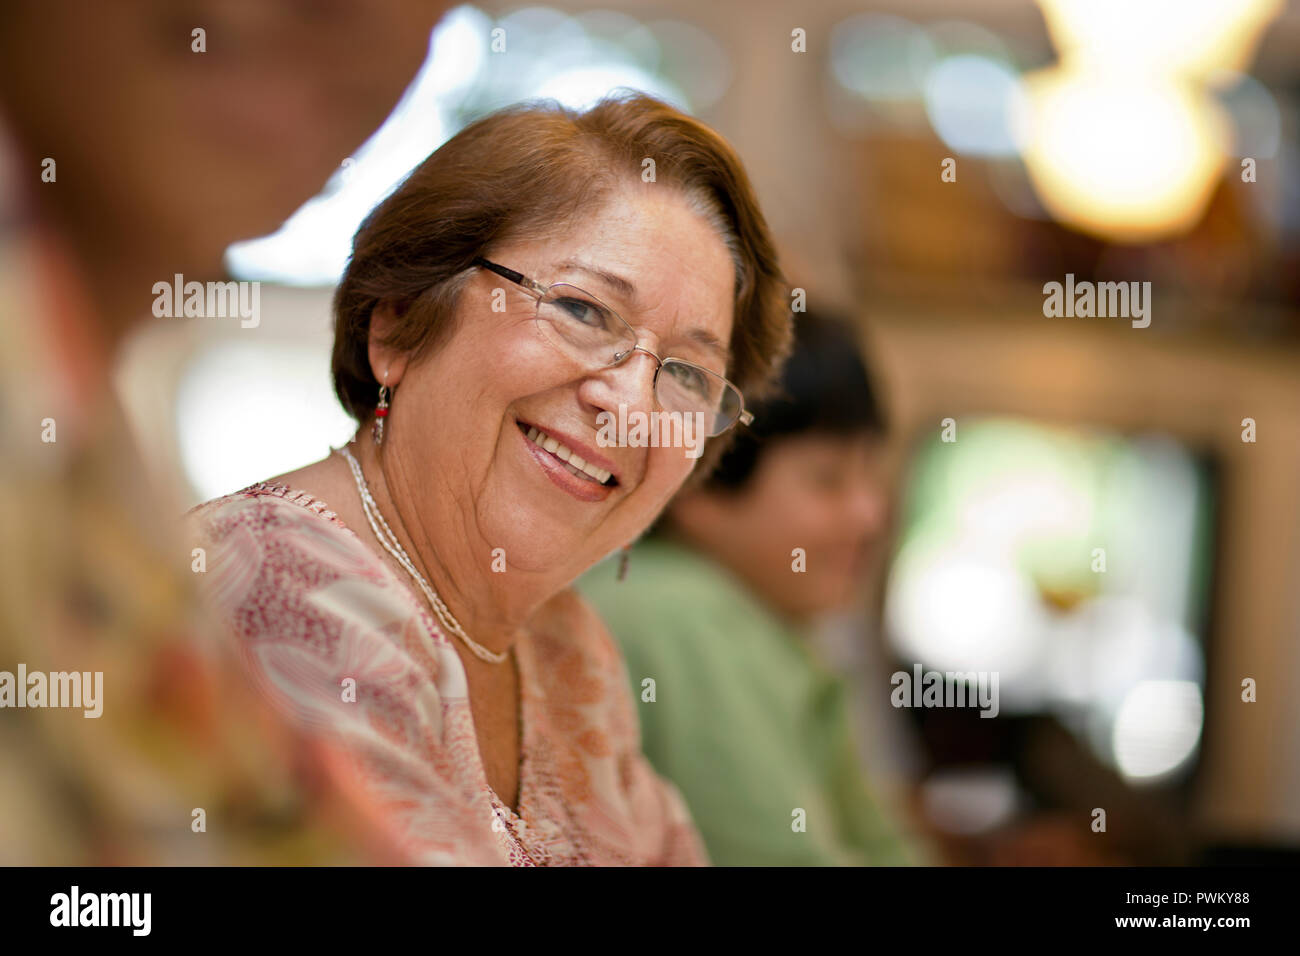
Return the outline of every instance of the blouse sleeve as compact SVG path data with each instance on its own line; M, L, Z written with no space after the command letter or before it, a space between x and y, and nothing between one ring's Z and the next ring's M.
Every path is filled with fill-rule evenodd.
M222 612L255 684L296 726L329 743L339 756L332 779L413 862L435 865L500 865L494 836L483 837L491 813L484 798L474 805L459 786L460 770L470 759L473 737L464 686L451 682L450 649L431 645L400 591L389 586L380 566L365 550L302 507L269 497L232 497L190 513L209 552L206 586L209 598Z

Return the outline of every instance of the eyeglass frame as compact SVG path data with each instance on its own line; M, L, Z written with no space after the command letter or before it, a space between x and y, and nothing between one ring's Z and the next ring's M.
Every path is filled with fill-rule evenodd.
M666 361L670 360L699 369L722 380L725 384L734 390L739 398L740 410L735 419L724 429L711 437L719 437L738 424L749 426L753 421L753 414L745 408L745 399L741 389L724 376L695 363L671 356L666 359L640 345L635 328L616 310L599 297L571 283L559 282L545 285L503 265L491 261L481 256L476 256L471 264L488 270L518 285L537 297L538 304L557 285L563 285L589 296L626 326L633 339L633 346L610 363L600 368L615 368L636 351L642 351L654 358L657 364L652 390L657 395L658 374Z

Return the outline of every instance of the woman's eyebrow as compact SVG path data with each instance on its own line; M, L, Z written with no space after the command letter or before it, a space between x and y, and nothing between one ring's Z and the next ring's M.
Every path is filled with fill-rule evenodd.
M568 259L556 265L557 272L569 269L579 271L600 279L620 294L634 310L637 306L637 292L635 284L624 277L576 259ZM703 328L696 327L689 330L684 336L706 349L715 353L725 363L729 357L729 348L713 333Z
M726 345L713 333L705 329L696 327L689 330L685 336L705 348L716 353L725 362L729 355L729 351Z
M628 279L619 275L575 259L570 259L560 263L556 267L558 271L570 269L580 271L599 279L617 292L631 304L635 306L637 299L637 293L636 286Z

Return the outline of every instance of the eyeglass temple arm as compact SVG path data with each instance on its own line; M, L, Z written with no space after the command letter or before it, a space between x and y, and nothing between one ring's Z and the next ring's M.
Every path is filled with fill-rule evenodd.
M477 256L472 262L474 266L479 266L497 274L521 286L535 295L544 295L547 289L538 283L511 269Z

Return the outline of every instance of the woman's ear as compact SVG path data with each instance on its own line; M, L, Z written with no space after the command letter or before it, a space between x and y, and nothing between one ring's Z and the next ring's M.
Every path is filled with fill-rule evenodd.
M398 320L390 301L380 301L372 311L369 328L368 355L372 373L377 381L394 389L400 382L408 363L408 353L396 351L383 344L386 339L392 332Z

